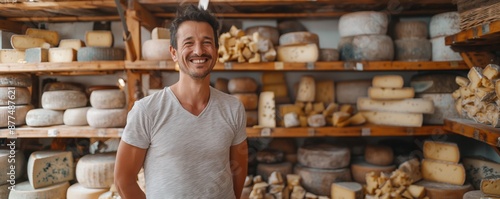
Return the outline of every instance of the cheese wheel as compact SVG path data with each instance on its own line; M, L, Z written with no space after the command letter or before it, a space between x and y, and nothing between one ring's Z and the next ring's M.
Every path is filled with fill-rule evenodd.
M321 80L323 81L319 81L315 82L315 101L318 102L322 102L325 104L329 104L335 102L335 85L333 80Z
M46 47L46 42L44 39L32 37L27 35L12 35L11 40L11 45L13 49L21 50L25 50L29 48Z
M395 35L394 35L396 40L418 39L427 39L428 33L428 25L423 21L400 21L402 22L398 22L395 26Z
M116 89L110 89L108 90L101 90L93 91L90 96L90 103L94 108L105 109L123 108L126 104L126 99L125 94L122 90Z
M378 76L374 76L372 80L372 85L373 87L384 88L403 88L404 82L404 80L402 76L400 75L376 75Z
M312 168L325 169L336 169L343 168L349 166L350 160L350 152L349 148L345 147L329 145L309 145L307 146L303 146L298 149L298 161L301 165Z
M87 97L84 92L79 91L67 90L62 90L60 91L47 91L42 94L41 100L41 104L44 109L59 110L65 110L71 108L83 107L87 105L88 99L87 101Z
M342 37L339 42L338 48L340 53L341 60L348 61L389 61L393 60L394 56L394 48L392 39L386 35L360 35L358 36Z
M466 178L465 170L462 164L457 164L457 163L441 161L428 159L422 159L422 175L423 179L435 182L439 182L444 183L456 185L464 185Z
M30 103L31 99L31 94L28 88L24 87L0 87L0 106L19 105L25 105Z
M22 63L25 59L25 52L24 50L8 49L0 49L0 63Z
M274 149L282 151L286 154L296 154L297 152L297 148L295 143L295 139L291 138L273 138L269 144L268 144L267 148L272 149Z
M447 12L438 14L432 16L430 21L429 28L430 37L433 38L452 35L457 33L460 32L460 20L459 13L457 12Z
M170 39L158 39L154 40L148 40L143 43L142 48L142 58L145 60L171 60L172 58L171 56L169 46L170 48Z
M261 92L260 97L259 95L258 116L258 125L262 127L267 127L272 128L276 127L276 110L275 108L276 104L274 100L274 93L272 92L267 91L265 92Z
M85 43L82 40L78 39L62 39L60 42L58 47L61 48L72 48L77 51L82 47L85 47Z
M66 199L96 199L102 194L108 191L110 190L106 188L103 189L93 188L87 188L83 187L80 183L76 183L72 185L67 189Z
M215 84L214 83L214 88L216 88L216 89L225 93L229 93L228 86L228 84L229 80L225 78L217 78Z
M442 37L436 37L430 40L432 44L432 61L459 61L463 60L463 59L460 54L452 50L450 46L446 46L445 43L445 36L440 36Z
M12 107L6 106L0 106L0 128L7 127L10 125L12 125L18 126L26 124L26 116L29 110L33 109L33 105L22 105L18 106L14 106L14 113ZM16 117L14 118L16 119L12 119L12 116ZM8 117L11 116L10 118ZM14 124L11 123L13 122ZM9 123L10 120L10 124Z
M396 165L382 166L374 165L367 163L362 159L358 158L355 158L351 163L350 167L352 172L352 176L354 181L362 184L366 184L366 174L371 172L375 172L376 176L383 172L386 173L390 173L396 169Z
M264 149L262 150L257 152L256 156L256 160L260 163L272 164L277 163L283 162L284 158L284 152L282 151L277 150L273 149Z
M152 40L166 39L170 39L170 33L169 29L161 27L155 27L151 32L151 36Z
M456 90L459 89L459 85L457 84L455 80L458 76L453 73L429 73L427 74L415 75L411 77L410 84L415 90L416 93L448 93L448 94L452 93Z
M258 87L257 83L255 79L250 77L240 77L236 78L233 78L229 80L228 85L228 89L230 93L254 93L256 92Z
M63 123L68 126L84 126L88 125L87 118L87 114L88 110L92 107L84 107L80 108L73 108L65 110L63 116Z
M254 32L258 32L261 37L268 39L272 42L274 46L278 46L279 42L280 35L278 30L276 27L268 26L253 26L245 29L245 34L248 35L253 35Z
M32 109L27 112L26 117L26 123L28 126L37 127L47 126L58 125L62 125L63 123L63 113L64 111L53 110L47 109Z
M45 30L43 29L27 28L25 34L26 35L36 38L39 38L43 39L52 46L57 46L59 43L59 35L57 31Z
M433 101L428 99L418 98L407 99L399 100L374 100L369 98L363 97L359 97L357 103L357 111L370 111L391 112L414 113L420 113L431 114L435 113L435 110Z
M421 127L423 122L423 115L418 113L408 113L386 112L367 112L363 111L362 114L364 116L368 123L370 123L380 125L398 126L411 127Z
M116 157L116 153L102 153L100 154L89 154L84 156L80 158L76 166L76 178L78 182L82 186L86 188L95 188L99 189L106 188L110 188L114 181L114 169Z
M362 199L364 198L363 191L363 187L361 184L354 182L337 182L332 184L331 193L331 198L334 199Z
M281 35L279 38L279 45L281 46L296 45L305 44L309 44L313 43L319 46L319 38L317 34L310 32L292 32Z
M87 121L89 125L89 126L99 128L125 127L127 116L127 109L102 109L92 108L88 110L87 115Z
M372 84L372 80L354 80L350 81L346 81L336 82L335 86L335 90L336 102L340 104L356 104L359 97L367 97L368 95L368 89Z
M427 39L403 39L399 40L395 40L394 42L395 46L395 60L402 61L427 61L431 60L432 56L432 46L431 42Z
M258 107L258 100L259 102L258 95L255 93L238 93L236 94L230 94L233 96L239 99L242 103L245 109L245 110L249 111L250 110L256 110Z
M367 145L365 148L365 154L364 152L365 161L370 164L381 166L387 166L393 164L394 158L394 153L392 148L388 146L378 145Z
M36 151L31 154L28 161L27 168L28 178L30 183L32 187L36 189L45 187L64 182L74 179L74 167L73 156L70 151Z
M30 48L25 50L25 58L24 60L28 63L35 63L48 62L48 49L40 48Z
M379 34L383 35L387 33L388 22L389 20L387 14L382 12L366 11L362 11L360 12L354 12L342 15L339 20L338 30L341 37L360 35Z
M91 47L104 47L109 48L113 46L113 35L111 31L103 30L96 30L94 31L87 31L85 37L86 46Z
M337 49L327 48L321 48L319 51L319 61L330 62L334 61L338 61L339 59L339 51Z
M486 159L481 157L467 157L462 159L462 164L463 164L466 171L467 178L468 180L472 185L475 189L480 189L480 186L481 180L487 178L495 176L500 176L500 163L497 163Z
M316 91L315 79L311 76L302 76L299 83L297 94L296 101L305 102L313 102L315 101Z
M125 58L125 53L124 49L118 48L93 47L83 47L78 50L77 56L77 60L80 61L107 61L120 60L124 60Z
M293 167L292 163L288 162L282 162L284 163L270 164L260 163L257 165L257 169L256 174L261 176L263 180L264 181L268 181L269 176L274 172L279 172L283 175L292 174L293 172Z
M23 181L25 182L17 183L15 189L10 191L9 198L14 199L62 199L66 198L66 193L70 185L67 181L41 188L33 188L28 181Z
M256 125L258 125L258 111L246 111L246 118L247 118L246 122L246 126L248 127L252 127Z
M65 90L69 90L85 92L83 91L85 90L84 86L78 83L70 82L52 82L45 84L45 86L43 87L43 91L52 91Z
M430 198L431 199L454 199L463 198L463 195L467 192L471 190L472 190L472 186L470 184L460 185L454 185L442 183L426 181L427 180L423 180L418 182L415 184L421 186L425 187L426 192L426 196Z
M63 63L72 62L77 60L77 56L76 55L77 51L72 48L50 48L48 51L48 61L54 63Z
M301 184L307 191L315 194L320 195L330 196L331 192L331 184L335 182L346 182L351 181L351 172L349 168L333 169L321 169L311 168L305 167L301 165L296 165L294 169L294 173L298 174L301 178Z
M308 31L306 27L300 22L296 20L286 20L278 23L278 27L277 25L280 35L282 35L290 32L307 31Z
M9 195L10 191L9 186L11 186L10 184L6 184L4 185L0 185L0 198L3 198L8 199L9 197Z
M449 162L458 163L460 159L460 153L458 145L456 143L450 142L434 141L426 140L424 143L423 148L424 158L427 159L437 160Z
M23 151L16 150L0 149L0 167L1 171L0 176L0 184L6 184L11 186L11 182L15 182L15 179L21 178L24 174L26 170L26 162L25 157ZM2 190L0 190L0 197L2 194ZM1 185L0 188L4 188Z
M413 98L415 94L414 91L413 87L395 88L386 88L374 87L370 87L368 90L368 95L371 99L380 100L400 100L404 99Z
M31 76L28 74L24 73L20 73L16 74L14 73L10 74L8 73L6 74L0 74L0 86L5 87L30 87L32 84Z
M317 45L315 44L303 44L299 45L279 46L278 45L277 52L277 59L278 61L287 62L315 62L318 60L319 56L319 50Z

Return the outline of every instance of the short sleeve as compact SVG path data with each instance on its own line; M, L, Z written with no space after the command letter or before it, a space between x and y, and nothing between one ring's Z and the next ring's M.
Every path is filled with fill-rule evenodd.
M151 142L150 135L150 121L145 109L145 108L140 101L135 101L133 108L129 112L127 116L127 123L123 131L121 140L129 144L140 148L145 149L149 148Z
M238 110L236 114L236 128L235 135L233 140L232 145L236 145L241 143L247 138L246 129L246 121L247 121L246 117L246 113L244 107L241 102L239 103L238 104Z

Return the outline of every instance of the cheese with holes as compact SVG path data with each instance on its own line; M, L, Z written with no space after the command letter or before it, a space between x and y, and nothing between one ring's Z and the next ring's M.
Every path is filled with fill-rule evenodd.
M294 173L298 174L301 178L301 183L307 191L315 194L320 195L330 196L331 192L331 183L338 182L346 182L351 181L351 172L349 168L331 169L324 169L310 168L303 166L299 164L294 167Z
M372 84L372 80L354 80L350 81L346 81L336 82L335 87L335 94L337 103L342 104L356 104L359 97L367 97L368 95L368 89Z
M493 177L482 179L480 186L480 190L484 193L486 194L500 196L500 176L496 176L494 177Z
M266 84L262 86L262 91L269 91L274 92L276 98L284 97L288 97L288 89L286 84L284 83L280 83L276 84Z
M422 173L423 179L431 181L451 184L458 185L463 185L466 177L465 170L462 164L455 163L451 162L439 161L428 159L424 159L422 162Z
M233 78L229 80L228 85L228 89L230 93L254 93L256 92L258 87L257 83L255 79L250 77L236 77L238 78Z
M11 45L14 49L21 50L25 50L29 48L35 48L40 47L47 48L46 42L44 39L31 37L26 35L12 35L11 40Z
M384 88L403 88L404 84L404 80L402 76L398 75L376 75L378 76L374 76L372 80L372 85L373 87Z
M171 56L169 46L170 48L170 39L159 39L155 40L148 40L143 43L142 50L142 58L145 60L171 60L172 58Z
M26 116L29 110L33 109L33 106L29 105L20 105L18 106L14 106L15 110L13 113L12 109L9 109L9 106L0 106L0 128L7 127L10 125L13 125L18 126L26 124ZM9 118L9 116L13 117L14 115L15 119ZM9 125L9 121L11 122Z
M125 107L126 103L126 99L125 94L122 90L118 89L110 89L108 90L97 90L92 92L90 96L90 103L92 107L102 109L106 109L121 108Z
M472 186L470 184L460 185L454 185L442 183L426 181L427 180L423 180L418 182L415 184L421 186L425 187L426 195L428 197L432 199L457 199L462 198L465 193L471 190L472 190Z
M258 96L256 93L238 93L236 94L230 94L233 96L239 99L242 103L246 111L247 110L257 110L259 101Z
M33 188L37 189L40 188L45 187L74 179L74 165L73 156L70 151L36 151L31 154L29 158L27 167L28 177L29 181Z
M248 35L252 35L256 32L258 32L260 36L271 41L274 46L278 46L279 42L280 34L277 28L276 27L268 26L253 26L245 29L245 34Z
M311 102L315 101L316 91L315 79L311 76L302 76L299 83L297 94L296 101L305 102Z
M256 170L257 175L260 175L264 181L268 181L269 176L274 172L278 172L284 175L292 174L293 172L293 164L289 162L285 162L281 163L271 164L259 163L257 166L257 172Z
M86 46L91 47L104 47L109 48L113 46L113 35L111 31L98 30L96 31L87 31L86 34L85 38Z
M102 109L92 108L88 110L87 115L87 121L89 125L89 126L99 128L123 127L126 125L127 113L127 109Z
M350 160L350 152L349 148L345 147L329 145L307 145L309 146L304 146L298 149L298 162L302 165L307 167L323 169L336 169L343 168L349 166Z
M331 184L331 199L363 199L364 197L363 187L360 183L354 182L336 182Z
M23 181L25 182L17 183L15 189L10 192L9 198L16 199L62 199L66 198L66 193L70 185L67 181L51 185L46 187L40 188L33 188L28 181Z
M460 20L459 13L457 12L447 12L438 14L432 16L430 21L429 28L430 37L433 38L452 35L457 33L460 32Z
M413 183L414 183L422 179L422 175L421 171L420 164L419 160L417 158L413 158L407 161L406 161L399 165L398 169L405 173L411 178L412 182Z
M8 199L9 197L9 195L10 191L9 186L11 186L10 184L6 184L4 185L0 185L0 198L3 198Z
M72 62L77 60L76 51L72 48L50 48L48 51L48 60L49 62L58 63Z
M61 48L71 48L77 51L81 48L84 47L85 47L85 43L82 40L78 39L62 39L60 42L58 47Z
M428 26L426 22L422 21L400 21L402 22L398 22L395 26L395 38L396 40L417 39L427 39L428 35Z
M0 86L5 87L10 87L8 86L15 87L30 87L32 84L31 76L30 74L22 73L13 74L15 73L10 74L8 73L6 74L0 74ZM1 49L0 51L1 53Z
M296 45L305 44L315 44L319 47L319 38L317 34L311 32L307 32L303 31L305 32L292 32L284 34L280 36L279 41L280 46Z
M361 35L382 34L380 35L386 34L389 20L387 14L382 12L366 11L359 12L354 12L342 15L339 20L338 28L340 36L343 37L350 36Z
M462 164L463 164L466 171L468 182L470 182L475 189L480 189L480 184L482 179L495 176L500 176L500 163L497 163L487 159L480 157L467 157L462 159Z
M333 80L325 80L321 81L315 82L315 101L318 102L322 102L326 104L332 103L335 102L335 85Z
M425 99L421 98L417 98L397 100L374 100L369 98L363 97L359 97L357 103L357 111L368 111L391 112L414 113L434 114L434 108L434 104L432 100Z
M0 87L0 106L19 105L25 105L30 103L31 99L31 94L28 88L24 87Z
M25 168L26 162L25 157L23 151L16 150L0 149L0 167L1 171L0 176L0 185L5 184L11 186L10 181L8 180L13 180L21 178L24 174L26 170L26 166ZM2 190L0 190L0 197L2 194ZM1 185L0 188L4 188ZM9 147L11 146L6 146Z
M84 187L81 183L76 183L72 185L67 189L66 199L96 199L102 194L110 190L108 189L110 188L88 188Z
M272 127L270 128L276 127L275 103L274 98L274 93L272 92L266 91L268 92L261 92L259 98L258 113L259 111L258 125L262 127Z
M422 114L414 113L406 113L386 112L362 112L363 115L367 121L368 122L373 124L382 125L398 126L411 127L421 127L423 122L423 116Z
M165 39L170 39L170 33L169 29L161 27L156 27L152 30L151 35L152 40Z
M379 174L383 172L386 173L390 173L396 169L395 165L383 166L373 165L365 162L363 158L354 158L350 166L352 172L352 176L354 181L359 183L364 184L367 182L366 179L366 174L367 174L374 171L375 175L381 175Z
M427 39L402 39L400 40L396 40L394 41L395 47L395 60L400 61L430 61L432 57L432 46L431 42Z
M25 59L25 52L24 50L8 49L0 49L0 63L20 63L24 61Z
M32 109L27 112L26 117L26 123L28 126L37 127L47 126L58 125L62 125L63 123L63 112L65 111L61 111L46 109Z
M319 50L317 45L315 44L303 44L299 45L279 46L278 45L277 54L277 59L278 61L287 62L315 62L318 60L319 56Z
M428 140L424 142L423 148L424 158L427 159L437 160L458 163L460 159L460 152L457 144L455 143L450 142L432 141Z
M256 125L258 125L258 111L254 110L252 111L246 111L246 120L247 118L246 123L247 121L246 126L248 127L252 127Z
M43 92L41 99L41 104L44 109L59 110L65 110L71 108L83 107L87 105L88 100L86 94L80 91L68 90L60 90L58 91L49 91Z
M25 34L32 37L36 38L40 38L43 39L52 46L57 46L59 43L59 36L58 32L49 30L39 29L32 28L28 28Z
M338 47L341 59L345 61L392 61L394 57L394 48L392 39L386 35L358 35L360 36L341 37Z
M370 164L382 166L387 166L393 164L394 158L394 153L392 148L388 146L380 145L367 145L365 148L365 154L364 152L365 161Z
M80 108L73 108L65 110L63 116L63 123L68 126L84 126L88 125L87 118L87 114L88 110L92 107L84 107Z
M48 49L40 48L30 48L25 50L25 61L28 63L35 63L48 62Z
M83 187L88 188L99 188L97 189L106 188L110 188L114 181L114 169L116 157L116 153L103 153L99 154L89 154L84 156L80 158L76 166L76 179Z
M374 87L370 87L368 90L368 95L371 99L380 100L400 100L404 99L413 98L415 94L413 87L395 88L386 88Z
M125 58L125 53L124 49L119 48L115 48L93 47L83 47L78 50L77 56L77 60L80 61L107 61L120 60L124 60Z
M319 61L327 62L338 61L339 59L339 51L337 49L325 48L321 48L320 50Z
M446 46L445 43L445 36L440 36L442 37L437 37L430 40L432 44L432 61L459 61L463 60L463 59L460 54L460 53L453 51L450 46Z

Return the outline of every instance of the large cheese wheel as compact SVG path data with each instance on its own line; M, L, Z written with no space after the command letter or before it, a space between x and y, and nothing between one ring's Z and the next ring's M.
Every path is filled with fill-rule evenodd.
M126 103L126 99L125 94L122 90L116 89L111 89L107 90L101 90L93 91L90 96L90 103L94 108L105 109L121 108L125 107Z
M319 61L330 62L334 61L338 61L339 59L339 51L337 49L327 48L321 48L320 50Z
M125 58L125 53L124 49L118 48L113 48L93 47L83 47L78 50L77 57L77 61L94 61L101 60L105 61L120 60L124 60Z
M143 43L142 48L142 58L145 60L171 60L172 58L171 56L169 46L170 48L170 39L159 39L155 40L148 40Z
M28 28L24 34L35 38L39 38L43 39L52 46L57 46L59 42L60 38L58 32L56 31L46 30L42 29Z
M428 33L428 25L423 21L400 21L402 22L398 22L395 26L395 38L396 40L417 39L427 39Z
M0 49L0 63L22 63L25 59L25 52L24 50L8 49Z
M382 166L387 166L393 164L394 158L394 153L392 148L388 146L380 145L367 145L365 148L365 154L364 152L365 161L370 164Z
M72 185L67 189L66 199L98 199L99 196L110 190L107 188L102 189L96 188L87 188L83 187L80 183L76 183Z
M7 127L10 125L12 125L18 126L26 124L26 116L29 110L33 109L33 105L22 105L18 106L14 106L14 113L12 107L6 106L0 106L0 128ZM12 116L16 118L13 119ZM8 117L11 116L10 118ZM10 124L9 123L10 120Z
M258 124L258 111L246 111L246 116L247 120L245 121L247 121L246 126L248 127L252 127Z
M457 199L462 198L465 193L471 190L472 190L472 186L470 184L460 185L454 185L442 183L432 182L424 180L418 182L415 184L421 186L425 187L426 192L426 196L427 196L431 199Z
M387 14L382 12L366 11L360 12L354 12L342 15L339 20L339 24L338 27L340 36L343 37L359 35L378 34L386 34L388 25L388 18Z
M456 111L454 107L455 101L450 93L441 93L443 94L435 93L430 93L426 94L418 94L415 96L432 102L434 106L434 114L424 114L423 121L424 124L432 124L439 125L444 123L444 118L460 118L460 115Z
M394 48L392 39L386 35L360 35L358 36L342 37L339 42L339 49L341 60L348 61L389 61L393 60L394 56Z
M231 95L239 99L242 103L246 111L247 110L256 110L258 107L258 95L255 93L236 93Z
M373 87L384 88L403 88L404 84L404 80L402 76L400 75L377 75L373 77L372 81L372 85Z
M43 126L62 125L63 123L63 115L64 111L60 111L47 109L32 109L27 112L26 117L26 123L28 126L39 127Z
M352 172L352 176L354 181L362 184L366 184L366 180L365 178L367 173L374 172L378 175L382 172L386 173L390 173L396 169L396 165L382 166L374 165L367 163L362 159L360 158L355 158L351 163L350 167Z
M449 142L437 141L426 140L424 143L423 148L424 157L425 159L429 159L449 162L458 163L460 159L460 153L459 148L457 144L453 142Z
M429 28L430 37L432 38L446 36L452 35L457 33L460 32L460 18L458 12L447 12L438 14L432 16L430 21Z
M59 110L65 110L71 108L83 107L87 105L88 99L87 101L87 97L84 92L79 91L67 90L62 90L60 91L47 91L42 94L41 100L41 104L44 109Z
M40 48L30 48L25 50L25 61L28 63L35 63L48 62L48 49Z
M81 84L73 82L51 82L46 84L45 85L43 88L43 92L48 91L69 90L80 91L84 92L85 90L84 86Z
M87 119L89 126L99 128L123 127L124 127L126 123L127 113L127 109L102 109L92 108L88 110L87 115Z
M31 94L28 88L22 87L0 87L0 106L19 105L25 105L30 103L31 99Z
M423 179L435 182L440 182L450 184L459 185L464 185L466 178L465 170L462 164L459 164L451 162L439 161L440 160L423 159L422 162L422 175Z
M307 31L308 31L306 27L300 22L296 20L286 20L278 23L278 27L277 25L280 35L282 35L290 32Z
M240 77L236 78L233 78L229 80L228 85L228 89L230 93L254 93L256 92L258 87L257 83L255 79L250 77Z
M114 169L116 157L116 153L102 153L100 154L89 154L84 156L80 158L76 166L76 179L83 187L88 188L110 188L114 181Z
M315 79L311 76L309 76L305 75L307 76L302 76L299 83L297 94L296 101L305 102L313 102L315 101L316 91Z
M281 35L279 38L279 45L281 46L294 45L305 44L309 44L313 43L319 46L319 38L317 34L310 32L292 32Z
M410 84L414 88L416 93L447 93L452 94L455 90L459 89L459 85L455 81L457 75L452 73L429 73L425 74L415 75L411 77Z
M3 198L8 199L9 197L10 189L8 188L12 185L8 184L4 184L6 185L0 185L0 198Z
M402 61L427 61L431 60L432 54L432 46L431 42L427 39L403 39L399 40L394 40L395 46L395 60Z
M351 181L351 172L349 168L335 169L318 169L305 167L301 165L295 165L294 173L300 175L301 179L301 184L307 191L315 194L320 195L330 196L331 192L331 184L335 182L346 182Z
M340 104L356 104L359 97L367 97L368 95L368 88L372 86L372 81L371 79L369 80L358 80L346 81L336 82L335 85L335 90L336 102Z
M77 60L77 56L76 55L77 51L72 48L50 48L48 51L48 60L49 62L58 63L63 63L72 62Z
M49 186L55 184L68 181L74 179L74 165L73 156L70 151L36 151L31 154L28 161L27 168L28 178L30 183L32 187L36 189Z
M253 35L254 32L258 32L261 37L268 39L272 42L274 46L277 46L279 43L279 39L280 35L278 30L276 27L268 26L253 26L245 29L245 34L248 35Z
M0 149L0 185L5 184L11 185L9 184L11 184L9 180L13 180L11 181L14 182L18 179L22 177L26 171L26 162L25 158L24 153L23 151L16 150ZM0 190L1 194L2 190Z
M63 116L63 122L65 125L72 126L83 126L88 125L87 118L87 114L88 110L92 107L82 107L80 108L73 108L65 110Z
M357 111L371 111L392 112L415 113L422 113L431 114L435 113L434 104L432 100L426 99L415 98L400 100L374 100L369 98L359 97L357 103Z
M66 193L70 185L67 181L56 184L46 187L34 189L30 184L28 180L20 183L17 183L15 189L11 190L9 196L10 199L62 199L66 198Z
M315 62L318 60L319 56L319 50L317 45L315 44L301 44L301 45L279 46L278 45L277 54L277 59L278 61L289 62Z
M46 47L46 42L44 39L32 37L27 35L12 35L11 38L11 45L13 49L21 50L25 50L29 48Z
M445 43L445 36L440 36L442 37L436 37L432 39L431 38L432 48L432 61L459 61L463 60L459 53L456 52L452 50L450 46L446 46Z
M482 179L491 177L496 176L500 176L500 163L497 163L487 159L480 157L467 157L462 159L462 164L463 164L466 171L468 182L470 182L475 189L480 189L480 184Z
M91 47L104 47L108 48L113 46L113 35L111 31L103 30L98 30L94 31L87 31L86 34L85 38L86 46Z
M9 73L5 74L0 74L0 86L5 87L30 87L32 84L31 76L28 74L20 73L16 74L14 73L10 74Z
M282 162L284 163L271 164L259 163L257 166L257 175L260 175L264 181L267 181L269 176L274 172L280 172L281 174L285 176L288 174L292 174L293 172L293 164L289 162Z
M414 91L413 87L395 88L388 88L374 87L370 87L368 90L368 95L371 99L380 100L399 100L413 98L414 96Z
M336 146L328 145L310 145L306 146L298 148L298 162L302 165L312 168L325 169L336 169L343 168L349 166L350 160L350 152L349 148L345 147Z

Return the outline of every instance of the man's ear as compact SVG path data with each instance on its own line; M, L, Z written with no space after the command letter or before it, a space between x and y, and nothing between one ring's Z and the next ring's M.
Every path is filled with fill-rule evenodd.
M174 62L177 62L178 61L177 57L177 53L176 49L172 46L170 44L169 50L172 58Z

